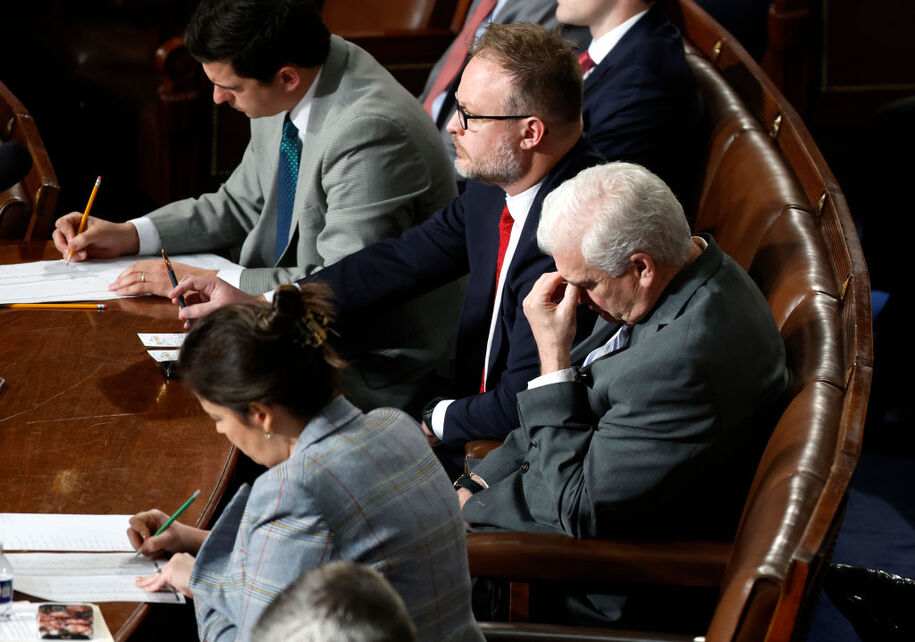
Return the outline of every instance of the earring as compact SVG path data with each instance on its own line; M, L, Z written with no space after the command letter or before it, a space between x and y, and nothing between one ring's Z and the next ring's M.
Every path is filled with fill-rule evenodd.
M271 438L272 434L271 432L266 432L264 435L265 439L269 439L268 440Z

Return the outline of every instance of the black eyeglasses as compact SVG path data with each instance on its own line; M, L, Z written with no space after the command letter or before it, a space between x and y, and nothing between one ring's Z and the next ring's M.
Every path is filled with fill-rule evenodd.
M459 118L459 122L463 130L468 130L468 121L473 119L500 120L506 120L527 118L533 115L500 115L496 116L474 115L470 115L462 109L455 92L455 94L453 94L455 105Z

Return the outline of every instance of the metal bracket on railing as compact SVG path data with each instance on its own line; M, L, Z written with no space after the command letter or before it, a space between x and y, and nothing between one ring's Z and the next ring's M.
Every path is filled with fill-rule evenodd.
M769 134L772 139L777 139L779 134L782 121L782 115L778 114L775 118L769 130Z
M712 54L711 59L713 63L717 63L717 61L721 53L723 47L724 39L719 39L714 45L712 49L711 54Z
M816 213L818 219L821 216L825 206L828 196L828 192L824 191L818 200L816 207Z

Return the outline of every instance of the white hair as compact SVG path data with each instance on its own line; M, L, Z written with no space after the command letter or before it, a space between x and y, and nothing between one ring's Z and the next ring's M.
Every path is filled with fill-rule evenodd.
M557 252L578 249L587 264L616 278L623 273L632 255L639 252L647 254L661 265L681 266L688 260L691 248L690 230L681 205L668 187L660 178L640 165L622 162L614 162L588 168L555 189L544 200L537 235L538 244L543 252L553 255Z
M410 642L416 640L416 632L403 600L379 572L370 567L350 561L339 561L305 572L291 585L264 611L253 631L251 639L255 642L272 642L279 639L288 642Z

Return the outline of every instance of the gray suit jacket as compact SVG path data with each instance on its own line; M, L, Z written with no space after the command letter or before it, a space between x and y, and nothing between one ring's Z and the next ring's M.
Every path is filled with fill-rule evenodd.
M349 560L373 566L382 573L399 593L417 627L420 641L478 642L483 639L471 614L470 589L464 527L455 493L416 424L399 411L383 408L364 415L343 397L337 397L305 426L289 458L260 475L251 487L243 486L224 510L197 555L191 578L200 638L213 642L250 639L251 631L264 609L303 573L335 560Z
M709 239L709 247L670 283L654 309L633 328L629 346L606 356L581 371L575 382L553 384L519 393L518 399L521 427L511 432L505 444L488 455L473 470L491 485L466 502L463 513L472 528L557 532L579 537L640 536L673 537L701 535L726 537L734 528L753 472L789 384L783 343L767 304L750 277ZM613 329L598 321L596 346L602 344Z
M397 236L452 200L457 194L451 165L435 129L417 101L365 51L333 35L329 55L322 68L311 107L300 167L288 246L279 261L275 259L277 171L284 114L251 120L251 139L240 164L218 192L172 203L149 214L167 251L173 254L238 248L237 261L246 268L241 277L242 290L259 294L314 272L382 238ZM453 285L372 318L362 327L351 328L342 352L356 368L347 372L347 394L365 410L380 405L408 406L432 395L432 389L416 389L432 373L444 376L450 356L460 301L460 287Z

